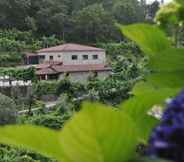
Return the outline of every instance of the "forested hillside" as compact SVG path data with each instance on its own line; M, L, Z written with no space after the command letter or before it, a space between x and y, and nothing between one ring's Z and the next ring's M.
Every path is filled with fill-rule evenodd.
M32 31L35 36L39 37L44 35L49 36L55 34L57 38L67 41L74 42L78 42L89 43L117 41L122 40L118 31L115 25L116 23L125 24L133 23L137 22L141 22L145 21L146 5L144 0L140 2L137 0L0 0L0 29L10 29L15 28L22 31Z
M91 131L91 128L95 130L94 125L98 128L99 123L101 134L107 128L103 136L100 135L98 140L90 138L89 142L93 144L88 147L96 152L96 145L107 145L109 151L101 156L103 151L93 153L79 145L75 155L83 157L81 154L89 153L90 157L83 160L74 160L74 162L121 162L135 160L128 157L128 160L116 160L120 157L124 157L124 153L130 144L130 149L133 153L132 157L139 161L140 157L145 150L144 146L150 132L150 128L144 128L143 123L155 123L149 115L142 111L149 105L154 106L148 102L144 103L141 97L140 105L134 96L138 89L132 91L133 87L140 81L144 81L147 75L150 75L155 69L149 67L149 58L147 54L140 45L145 44L146 49L152 50L152 42L157 54L157 46L160 39L160 36L157 40L157 32L162 32L158 28L154 33L152 30L152 25L150 25L150 30L146 30L144 26L138 25L138 35L139 39L135 42L134 33L137 37L137 32L131 31L133 38L129 39L128 34L122 34L121 27L135 23L145 23L154 24L154 17L159 8L159 2L157 1L150 5L146 4L146 0L0 0L0 76L2 80L8 76L8 81L12 84L12 78L16 80L27 82L31 81L31 86L21 88L17 85L13 87L10 83L10 88L0 87L0 126L11 124L32 124L38 126L43 126L57 131L64 127L67 121L81 111L83 102L89 101L102 103L107 105L102 112L99 108L103 106L96 104L87 106L92 110L88 115L84 114L84 121L76 122L74 135L69 133L68 137L73 136L71 141L77 139L87 139L86 147L88 144L88 136L82 137L76 133L85 134L79 131L81 122L88 132L96 138L99 135ZM86 82L72 82L66 73L63 79L57 80L46 80L42 81L35 75L36 68L20 69L24 64L25 53L33 53L40 49L62 44L64 43L77 43L105 49L107 58L107 64L112 69L107 78L100 79L95 75L90 75ZM42 151L22 149L21 147L15 147L5 142L5 144L0 144L0 162L59 162L57 157L40 154ZM51 147L45 147L45 145L52 143L52 139L45 139L49 133L47 133L37 141L33 139L43 133L30 132L31 140L24 141L32 141L36 145L40 145L43 149L56 150ZM138 108L135 114L127 111L127 117L123 115L118 115L122 106L119 105L123 102L131 109L135 103ZM131 128L135 128L136 133L139 128L141 124L141 142L135 144L131 138L134 133L130 132ZM154 98L155 91L145 89L145 92L149 94L146 98L151 101L151 96L154 100L158 100ZM21 140L27 132L23 132L16 137ZM167 30L170 37L175 34L173 30ZM120 151L113 150L115 141ZM182 46L183 42L179 36L178 44ZM161 100L164 96L160 93L157 97ZM92 158L99 154L98 161ZM127 126L125 130L119 132L123 126ZM110 137L115 129L119 130ZM140 95L144 93L144 86L143 91L137 93ZM107 112L108 116L106 121L106 113L102 113L103 111ZM115 160L110 159L112 153ZM148 37L148 44L144 42ZM71 157L73 152L68 151ZM167 43L167 38L162 35ZM139 40L145 40L139 44ZM93 118L96 114L99 118ZM89 127L87 123L93 123ZM135 151L137 157L133 156ZM120 118L121 123L117 123ZM0 138L4 135L0 133ZM43 141L43 145L38 144ZM112 145L108 145L109 140ZM131 143L136 146L131 147ZM133 104L130 102L133 98ZM131 117L129 121L129 112ZM115 118L111 121L111 117ZM140 120L138 116L140 113Z
M33 52L41 48L53 46L67 42L86 44L95 46L99 46L99 44L110 43L116 47L115 43L126 42L127 39L123 37L116 24L129 24L138 22L153 21L153 18L156 12L159 8L159 4L156 0L152 5L147 5L145 0L137 1L139 0L1 0L0 5L0 67L7 67L19 65L24 62L24 54L27 52Z

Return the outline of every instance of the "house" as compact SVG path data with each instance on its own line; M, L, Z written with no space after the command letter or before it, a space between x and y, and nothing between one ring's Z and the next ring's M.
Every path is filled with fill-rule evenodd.
M62 79L66 76L68 76L71 80L76 81L84 81L88 79L91 75L97 76L100 78L106 78L111 73L111 69L110 67L106 65L106 54L104 49L88 46L76 44L68 43L69 44L65 44L53 47L43 49L39 50L34 54L30 53L26 56L26 63L29 64L34 62L35 63L39 62L38 63L35 67L36 67L36 73L39 79L41 80Z

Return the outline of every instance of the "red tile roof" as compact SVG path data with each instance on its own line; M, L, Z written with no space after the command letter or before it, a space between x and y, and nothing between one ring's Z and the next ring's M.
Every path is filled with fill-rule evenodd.
M89 51L104 51L104 49L93 47L84 45L69 43L61 45L59 45L54 47L46 48L36 51L39 53L50 52L74 52Z
M86 65L50 65L46 64L48 65L42 65L42 69L40 65L39 68L37 68L37 72L36 73L37 75L54 74L69 72L82 72L99 71L110 71L112 70L111 67L109 67L105 65L101 64L99 64L93 65L95 64L88 65L90 64Z
M36 69L40 69L47 68L51 67L55 65L55 66L58 65L62 65L62 62L51 61L41 64L36 65Z
M57 74L59 73L52 68L42 68L44 69L37 70L36 73L38 75L46 75L51 74L49 75L53 74Z

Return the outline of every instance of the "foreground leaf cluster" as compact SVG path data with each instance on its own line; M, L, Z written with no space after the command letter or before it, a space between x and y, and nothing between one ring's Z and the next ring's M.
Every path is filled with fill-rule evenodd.
M158 27L146 24L138 24L122 27L121 28L123 33L130 39L136 42L149 59L148 65L150 72L146 77L144 82L138 83L134 88L132 92L133 97L128 100L118 107L122 110L117 110L107 106L95 103L84 103L80 112L75 114L73 118L69 121L61 131L55 131L41 127L29 126L9 126L0 128L0 143L7 144L23 147L54 158L63 162L122 162L131 160L136 157L136 148L139 143L142 142L146 143L152 129L159 121L153 117L148 115L148 112L153 106L158 104L163 105L165 99L173 96L178 93L183 85L183 76L184 68L183 64L184 60L184 48L175 48L167 38L165 34Z

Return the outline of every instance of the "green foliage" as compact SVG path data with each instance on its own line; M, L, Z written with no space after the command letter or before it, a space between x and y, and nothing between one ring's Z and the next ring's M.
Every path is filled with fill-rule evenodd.
M95 43L104 41L109 42L112 40L117 42L121 39L114 24L116 21L124 24L136 22L144 21L146 5L141 3L137 0L74 0L61 0L23 0L19 1L15 0L0 0L0 8L3 8L0 12L0 22L1 28L6 29L10 29L15 28L22 31L26 31L24 35L29 35L27 31L31 31L35 37L49 36L56 35L56 38L70 42L83 42L87 43L91 42ZM27 44L27 40L24 42L15 41L11 39L8 43L16 46L10 46L11 50L13 47L24 48ZM33 44L34 49L38 48L40 44L36 40ZM90 22L86 21L90 19ZM26 38L31 38L30 36Z
M143 51L146 55L151 56L158 54L162 51L171 47L171 44L167 38L165 34L165 33L158 29L158 27L153 26L146 24L138 24L134 25L126 26L122 28L122 32L130 39L135 41Z
M108 161L110 162L115 161L120 162L129 160L133 158L135 154L135 149L138 141L138 132L135 124L131 118L127 115L125 113L121 113L105 106L98 104L93 104L85 103L81 112L77 113L65 126L61 132L56 132L45 128L29 126L8 126L0 129L0 142L8 144L18 145L23 147L28 148L48 156L52 156L59 160L64 161L84 161L89 162ZM26 134L22 133L26 131ZM103 113L103 117L101 116Z
M113 70L111 76L103 80L94 79L90 80L87 84L87 89L89 92L89 96L91 92L93 96L97 100L104 103L112 105L117 105L119 104L130 96L129 92L137 81L144 79L143 78L145 72L146 74L145 67L146 62L144 58L136 58L135 56L131 56L131 53L120 53L120 54L116 56L116 60L111 63L112 64L112 68Z
M183 0L174 0L177 2L181 4L182 5L184 5L184 4Z
M181 79L180 75L184 69L183 68L183 49L179 49L171 47L169 40L164 35L158 28L147 25L141 25L142 27L134 25L134 26L125 27L125 34L127 35L136 41L144 51L145 53L150 55L151 53L151 56L149 60L148 65L153 72L148 77L150 78L148 79L151 83L150 77L151 78L156 75L156 79L155 76L153 80L155 83L157 80L158 84L154 86L159 86L159 82L163 82L164 80L169 83L170 82L172 82L174 78L178 78L178 81L174 82L175 85L176 83L176 87L180 88L180 84L178 86L177 82L179 82L180 83ZM133 32L134 34L137 29L138 27L139 29L139 33L144 33L141 37L137 37L134 39ZM166 79L164 79L161 76L160 80L158 77L162 75L164 75ZM172 88L167 84L165 84L165 87L170 88ZM171 78L171 80L169 80L166 78ZM158 36L156 36L160 33L162 33ZM152 41L149 41L150 37ZM158 57L159 59L161 61L158 61ZM145 43L146 38L147 40ZM162 41L162 42L159 41L163 40ZM123 30L124 32L124 27Z
M35 70L35 69L31 67L31 68L26 69L12 68L0 68L0 76L9 76L11 81L11 79L20 80L26 81L30 80L34 81L36 79Z
M14 66L18 65L22 63L22 54L18 52L0 52L0 67L7 67Z
M13 100L8 97L1 94L0 95L0 125L11 124L15 123L17 114L16 110L16 106Z
M104 42L109 41L115 38L116 36L116 32L114 24L115 24L115 21L111 15L106 11L105 10L102 5L97 4L93 4L93 5L88 6L80 11L77 12L75 18L74 16L74 21L75 27L76 37L80 37L84 35L83 40L85 42L99 42L97 41ZM88 21L89 19L90 21L90 22Z
M61 129L65 121L65 116L57 116L54 114L50 113L48 114L36 114L30 117L26 115L21 117L23 119L19 119L21 124L29 124L41 126L47 127L53 129Z
M58 83L54 81L50 82L51 81L39 81L41 82L34 83L33 86L33 92L38 99L42 97L43 95L56 94L57 90L56 92L57 88L56 88L58 84Z
M84 85L80 83L74 82L75 83L71 82L68 78L66 78L62 80L58 83L56 91L57 95L59 95L67 93L69 97L73 98L81 96L82 94L86 92L86 90L85 85Z
M41 48L46 48L57 45L65 43L61 40L57 39L55 35L53 35L48 37L43 36L40 41L40 44Z
M112 66L113 73L112 77L116 79L125 81L138 80L144 73L145 69L144 69L146 62L147 61L143 58L140 58L132 57L130 53L130 56L121 56L117 57L117 61L113 61Z
M4 29L0 29L0 66L6 67L15 66L23 63L24 61L24 55L25 51L29 51L33 52L41 48L44 48L57 45L63 43L63 41L59 39L54 35L47 37L45 36L36 38L32 32L30 31L21 31L14 29L8 30Z
M59 134L58 132L44 128L25 126L13 126L14 128L14 134L11 134L9 131L10 127L11 128L13 127L11 126L2 128L3 130L3 132L1 132L1 142L4 143L16 145L21 145L21 147L25 147L29 149L31 148L33 150L48 156L48 155L54 157L58 159L61 159L61 153L62 151L60 147L56 148L58 149L52 149L55 148L57 145L58 147ZM25 133L26 130L26 135Z
M167 32L167 33L171 38L176 47L179 47L183 45L183 29L184 11L184 7L178 3L174 1L162 7L158 12L155 18L155 20L159 26L160 27Z
M56 162L55 160L49 159L42 156L38 154L31 152L25 151L27 150L22 150L18 148L10 147L1 145L0 148L0 156L1 162Z
M159 10L157 14L155 19L157 19L155 20L161 24L159 25L162 25L166 27L168 24L179 25L179 23L182 21L183 17L183 13L182 15L183 10L182 6L180 4L173 2L166 5Z
M116 1L112 8L112 12L115 17L118 21L119 23L124 24L129 24L139 22L144 22L145 15L145 11L146 7L144 7L144 3L142 6L137 0L118 0L120 1Z
M0 148L0 156L1 162L37 162L33 160L29 155L25 155L23 152L19 151L16 151L19 149L12 148L5 146L1 145Z
M73 115L71 114L77 110L76 107L75 102L71 101L74 99L72 98L71 100L70 96L69 96L66 94L62 94L58 100L58 102L54 108L55 112L55 114L56 114L60 116L64 115L64 118L67 118Z
M145 24L140 24L122 27L122 30L126 36L136 42L143 51L149 58L148 62L149 72L146 77L144 82L136 85L133 90L131 98L118 107L122 109L121 111L104 105L96 104L84 103L80 112L74 114L73 118L69 120L61 131L54 131L46 128L24 125L26 126L9 126L0 128L0 141L1 143L24 147L32 150L47 156L52 157L63 162L117 162L132 161L136 159L136 147L140 142L146 144L148 138L151 130L158 122L154 117L148 115L149 110L155 105L165 105L164 100L176 94L183 85L183 49L178 49L171 46L172 43L168 40L166 36L158 27ZM116 74L106 80L100 81L94 78L87 86L90 92L97 92L98 97L100 96L101 101L105 100L108 102L115 96L116 99L123 94L127 95L130 88L136 83L133 81L140 77L138 66L134 66L133 61L119 59L120 62L114 65L114 70ZM79 96L80 92L86 92L86 86L75 86L67 80L63 80L58 84L57 93L59 94L68 93L70 99L67 98L68 103L74 96ZM58 129L57 125L61 118L57 118L67 109L62 104L61 107L57 107L56 117L48 115L41 116L37 119L30 122L32 123ZM126 67L121 70L121 63ZM127 73L122 73L125 68ZM122 77L125 81L126 82L122 82ZM82 91L78 92L79 88ZM76 90L77 93L73 95ZM131 81L131 83L126 81Z
M149 110L155 105L161 105L165 104L164 100L169 97L173 97L173 90L168 88L169 89L159 89L159 93L158 90L151 86L149 86L144 83L139 83L134 87L133 92L134 97L133 97L126 101L120 106L124 112L125 112L131 116L136 122L137 126L137 128L142 128L139 130L141 134L141 138L140 140L145 143L147 143L147 141L153 128L158 122L160 121L149 115L148 114Z
M166 99L173 96L180 90L183 85L183 79L182 75L184 71L183 66L183 49L178 49L171 47L171 44L163 32L160 31L157 27L149 25L137 24L139 25L133 25L122 28L123 33L129 38L135 41L145 53L145 54L149 56L148 66L151 71L147 76L144 83L135 87L133 91L134 97L125 102L122 106L122 109L130 114L135 119L137 124L141 125L145 129L141 130L141 131L144 138L147 139L149 135L151 130L157 122L152 120L147 114L151 107L157 104L161 104Z
M37 109L38 110L34 112L33 110L32 115L26 114L20 115L17 120L17 124L30 124L40 126L45 126L45 127L57 130L62 128L63 127L65 122L72 116L75 111L76 106L74 104L67 95L62 95L58 100L56 105L54 107L50 108L46 108L44 104L40 102L37 101L32 107Z
M128 56L132 55L136 57L140 57L141 56L141 52L138 47L137 47L135 43L128 41L127 42L113 43L98 43L97 46L98 47L102 48L106 50L106 55L107 53L108 58L110 58L110 61L117 61L119 60L119 56Z
M87 87L89 91L89 95L91 92L94 99L95 97L95 100L108 104L112 105L116 105L122 102L122 100L124 100L129 97L128 93L130 89L131 89L134 84L134 82L128 81L124 81L112 78L109 78L105 80L98 80L90 81L87 86Z
M158 1L153 1L153 3L151 3L151 4L147 6L147 13L146 18L147 16L147 21L151 21L149 22L153 23L154 18L156 14L160 8L160 2Z

